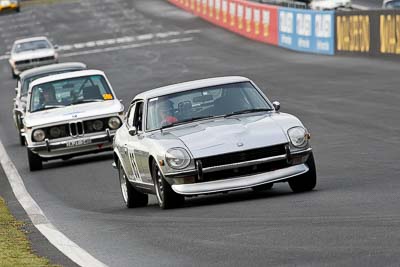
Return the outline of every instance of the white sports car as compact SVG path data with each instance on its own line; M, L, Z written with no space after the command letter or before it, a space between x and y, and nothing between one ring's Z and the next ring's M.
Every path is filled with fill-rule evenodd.
M74 156L111 150L113 138L117 129L121 126L124 107L118 99L104 73L97 70L85 70L54 75L37 79L29 85L27 108L24 119L24 128L27 147L29 167L31 171L42 169L42 162L53 159L68 159Z
M270 189L275 182L288 182L294 192L313 190L317 179L312 149L309 142L310 135L299 119L294 116L279 112L279 102L271 103L252 81L243 77L222 77L177 84L152 90L137 95L128 109L124 125L117 131L114 142L114 165L118 170L120 184L124 201L129 208L148 205L148 194L156 194L160 208L172 208L183 204L184 197L250 188L257 190Z
M43 37L38 37L23 39L18 40L14 42L11 52L9 61L12 77L15 78L23 71L29 69L40 66L56 63L58 62L58 55L56 49L46 37L42 36Z

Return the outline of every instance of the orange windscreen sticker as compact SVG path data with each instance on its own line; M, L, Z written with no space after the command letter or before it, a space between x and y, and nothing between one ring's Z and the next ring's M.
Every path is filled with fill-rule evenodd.
M103 94L103 99L106 100L112 100L113 98L112 94Z

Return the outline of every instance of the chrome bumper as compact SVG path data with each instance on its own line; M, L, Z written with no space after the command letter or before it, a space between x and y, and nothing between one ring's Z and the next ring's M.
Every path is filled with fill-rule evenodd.
M286 179L306 173L309 169L305 164L301 164L286 168L268 172L247 176L243 176L235 178L206 182L187 184L178 184L172 185L172 188L176 193L184 195L194 195L214 193L226 191L230 191L248 188L260 185L267 183L275 182Z
M58 62L55 58L54 60L50 60L35 62L33 62L25 64L21 64L15 65L14 69L15 73L19 75L22 72L26 70L31 69L37 67L53 64L57 63Z
M96 136L90 137L89 138L91 139L91 143L83 145L68 147L67 144L69 140L57 142L53 142L53 143L47 140L46 140L45 144L44 144L29 146L27 147L33 152L50 152L54 150L64 149L65 150L72 150L80 148L87 146L91 146L101 144L107 143L112 144L112 141L115 134L107 133L109 134L104 134Z

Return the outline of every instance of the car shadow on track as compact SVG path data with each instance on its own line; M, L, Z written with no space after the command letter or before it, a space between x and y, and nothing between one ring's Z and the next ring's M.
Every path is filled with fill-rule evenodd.
M223 193L212 195L197 197L190 198L186 198L185 204L183 208L194 207L198 207L212 205L218 205L239 202L251 201L263 199L283 197L297 195L315 193L319 190L315 190L308 192L298 193L294 193L288 188L286 191L283 187L257 192L250 190L243 190L227 193Z
M73 166L76 165L80 165L103 161L110 161L109 165L112 166L113 155L110 151L110 153L108 153L96 155L85 156L73 158L66 160L59 160L53 161L43 162L43 170L48 169L60 168Z

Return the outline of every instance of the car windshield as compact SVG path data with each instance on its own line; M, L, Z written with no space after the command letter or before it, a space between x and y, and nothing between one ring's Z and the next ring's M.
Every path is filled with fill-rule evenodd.
M100 102L115 99L104 77L100 75L93 75L91 76L86 76L55 81L37 85L32 88L30 107L30 112L34 112L52 108L65 107L63 106L75 105L92 102Z
M395 9L399 9L400 7L400 1L391 1L387 3L386 3L385 7L388 8Z
M50 72L44 73L34 76L24 79L21 92L21 95L24 96L27 94L29 87L29 86L33 81L38 79L44 77L52 75L60 74L74 71L83 70L83 68L78 68L76 69L71 69L61 70Z
M20 53L26 51L32 51L36 50L52 48L47 40L37 40L35 41L25 42L16 44L14 50L15 53Z
M222 116L230 116L245 113L272 110L272 108L255 87L249 82L241 82L197 89L163 96L154 98L148 100L147 117L147 130L153 130L171 126L196 120Z

